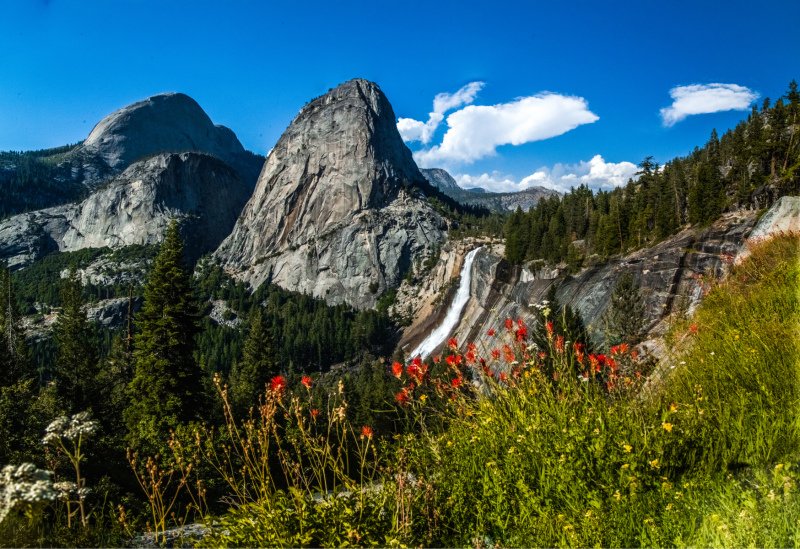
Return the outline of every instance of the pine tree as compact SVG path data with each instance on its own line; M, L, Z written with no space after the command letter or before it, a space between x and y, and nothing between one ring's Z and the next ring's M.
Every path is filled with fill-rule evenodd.
M20 315L17 305L10 273L4 266L0 271L0 386L7 386L24 379L33 377L28 351L23 331L20 325Z
M144 289L144 304L136 319L136 333L134 337L134 374L128 389L129 404L124 416L128 431L128 441L133 447L149 451L158 451L166 441L169 431L181 424L202 417L207 400L202 372L194 360L195 339L199 330L199 309L194 296L189 272L184 265L183 246L177 223L173 221L169 227Z
M606 326L606 338L610 344L624 343L635 344L639 342L644 330L645 314L645 303L639 287L630 273L625 273L620 278L612 294L610 303L604 315L604 322Z
M247 339L244 344L242 359L234 365L230 375L229 388L234 409L240 415L245 414L249 408L258 404L259 396L264 392L267 381L279 373L275 360L274 351L271 334L264 322L260 308L255 308L250 316L250 326Z
M97 354L83 300L83 287L79 276L73 269L63 283L60 291L62 307L54 328L54 337L57 347L57 355L54 370L56 392L70 413L93 409L96 385L96 377L98 369Z

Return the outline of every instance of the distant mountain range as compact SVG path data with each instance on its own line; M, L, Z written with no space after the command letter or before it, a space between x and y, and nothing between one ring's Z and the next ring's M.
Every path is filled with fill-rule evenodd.
M542 187L532 187L521 191L504 193L498 193L489 191L480 187L467 189L460 187L452 176L446 170L439 168L421 169L422 173L429 182L441 191L460 203L465 205L482 207L495 212L507 212L514 211L518 208L527 211L538 203L541 199L560 195L556 191Z

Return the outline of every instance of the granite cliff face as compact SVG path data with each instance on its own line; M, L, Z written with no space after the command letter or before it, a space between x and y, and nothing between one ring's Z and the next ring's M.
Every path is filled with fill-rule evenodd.
M118 173L139 160L163 153L198 152L217 157L236 169L245 180L257 177L260 162L254 162L251 155L247 153L231 130L221 125L215 125L196 101L183 93L163 93L129 105L107 116L97 124L75 153L78 157L91 158L96 162L101 161L108 173Z
M217 251L216 256L230 273L255 288L269 280L287 289L308 293L332 303L347 303L359 308L370 308L387 288L398 285L415 258L426 256L445 239L446 222L426 203L422 189L428 185L396 129L395 116L387 99L376 84L356 78L305 105L270 153L253 194L231 234Z
M413 348L431 329L436 319L444 314L452 288L448 283L457 273L457 267L468 250L483 245L474 262L469 301L453 334L460 342L485 343L488 328L500 328L506 318L522 318L530 324L534 322L533 305L545 299L551 286L556 283L558 299L579 311L593 338L600 344L603 337L601 319L610 302L610 297L621 273L630 272L639 284L646 304L646 325L649 342L644 346L658 356L662 351L659 339L675 315L690 314L703 297L704 279L722 277L740 252L745 249L748 237L759 238L776 232L800 228L800 197L783 197L756 223L758 216L756 211L741 211L725 214L708 228L689 228L652 247L587 268L573 276L568 276L558 268L549 268L539 265L512 266L503 259L503 243L482 241L450 243L442 249L442 257L427 279L417 287L400 286L395 312L414 321L404 332L400 345L407 350Z
M2 211L7 215L78 201L105 185L133 164L159 154L193 152L214 156L234 169L241 180L253 188L263 163L263 157L247 152L230 129L213 123L200 106L188 96L177 92L156 95L123 108L107 116L95 126L85 141L71 148L64 147L17 156L7 155L0 157L0 192L8 193L9 199ZM18 197L22 193L28 196L23 200Z
M0 256L13 268L22 267L50 252L105 247L117 248L133 244L153 244L160 241L171 219L181 219L184 233L191 236L187 253L192 257L214 250L229 233L250 193L251 186L244 182L232 168L217 158L197 153L161 154L133 164L102 188L80 203L60 206L14 216L0 222Z
M542 199L559 195L556 191L542 187L532 187L518 192L498 193L479 188L471 189L464 189L459 186L454 179L446 170L438 168L420 170L426 179L434 186L447 195L463 205L481 207L498 213L512 212L519 208L526 212L533 207Z

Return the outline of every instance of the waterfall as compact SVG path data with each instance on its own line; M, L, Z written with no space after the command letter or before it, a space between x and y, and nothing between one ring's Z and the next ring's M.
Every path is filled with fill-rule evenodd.
M412 358L419 356L425 358L435 350L448 336L456 327L460 320L462 311L470 296L470 290L472 271L472 267L476 254L481 248L479 247L472 250L466 255L460 275L460 283L457 291L442 323L425 338L414 350L409 356Z

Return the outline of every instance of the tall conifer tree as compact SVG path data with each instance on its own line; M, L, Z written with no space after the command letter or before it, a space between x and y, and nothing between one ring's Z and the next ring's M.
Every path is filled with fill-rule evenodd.
M266 382L279 373L275 360L272 338L268 328L265 324L260 308L256 308L250 315L250 328L243 350L243 355L241 361L235 364L230 375L230 389L232 402L237 413L244 414L250 407L258 404L259 395L264 392Z
M136 319L136 333L134 337L134 374L128 389L130 403L124 414L129 442L133 447L148 451L158 451L166 441L170 430L183 423L202 417L207 400L201 370L194 360L195 339L199 329L199 312L191 284L190 273L184 264L183 245L177 223L173 221L169 227L144 289L144 304Z
M57 357L54 372L57 394L70 412L77 412L92 409L97 370L97 355L83 300L83 287L79 275L73 270L62 283L61 296L62 308L54 328L54 336L57 347Z

